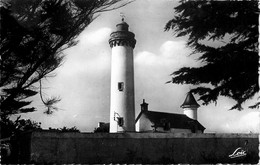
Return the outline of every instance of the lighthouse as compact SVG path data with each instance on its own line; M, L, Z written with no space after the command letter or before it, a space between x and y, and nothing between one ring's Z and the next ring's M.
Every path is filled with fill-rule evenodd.
M135 132L135 112L134 77L133 51L136 43L134 32L133 33L128 30L129 26L122 18L122 22L116 25L116 31L111 33L109 41L109 44L112 50L111 65L111 89L110 104L110 133L125 132Z
M184 101L184 102L181 106L182 109L183 107L184 113L185 115L192 119L197 120L197 110L200 105L198 104L193 95L191 92L188 92L188 93L185 100Z

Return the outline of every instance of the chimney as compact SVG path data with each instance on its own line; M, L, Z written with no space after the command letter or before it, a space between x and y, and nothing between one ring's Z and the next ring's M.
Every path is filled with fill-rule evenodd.
M148 111L148 105L145 101L145 99L143 99L143 103L139 105L141 105L141 111Z

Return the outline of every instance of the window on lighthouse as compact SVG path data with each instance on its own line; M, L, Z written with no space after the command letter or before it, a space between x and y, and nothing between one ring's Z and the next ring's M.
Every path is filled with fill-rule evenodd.
M118 85L118 89L119 91L123 91L124 89L124 82L119 82Z

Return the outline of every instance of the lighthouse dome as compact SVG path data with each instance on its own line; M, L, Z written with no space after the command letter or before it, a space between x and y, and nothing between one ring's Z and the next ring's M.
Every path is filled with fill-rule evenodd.
M128 31L128 29L129 25L125 22L124 21L123 19L122 22L116 25L117 29L117 31Z

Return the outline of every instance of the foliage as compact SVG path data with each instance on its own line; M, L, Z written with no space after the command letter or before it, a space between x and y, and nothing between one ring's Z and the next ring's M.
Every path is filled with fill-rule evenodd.
M42 79L50 76L53 71L62 64L63 56L62 51L75 45L77 42L76 37L98 16L97 13L116 9L127 4L115 5L120 0L39 0L35 1L31 0L8 0L0 2L1 27L1 32L0 41L1 39L0 50L1 55L0 62L0 82L1 96L0 101L1 117L6 117L13 114L32 112L37 109L29 106L31 102L29 98L35 95L39 92L39 85L36 84ZM40 95L47 108L46 113L51 114L55 109L54 105L61 99L54 97L45 99Z
M3 118L5 119L0 120L1 132L1 138L8 138L12 136L16 135L23 132L34 130L41 130L41 123L33 121L29 119L19 119L22 117L20 116L16 118L17 119L13 121L8 118Z
M68 128L64 126L63 128L50 128L48 129L52 131L65 132L81 132L76 128L78 127L73 126L75 127Z
M187 45L193 49L192 55L196 54L200 55L198 59L202 65L199 67L184 67L172 73L172 83L181 84L193 84L198 86L190 91L200 95L200 99L206 105L212 102L216 103L219 96L225 96L234 99L237 103L230 109L242 109L242 103L251 98L259 91L258 80L258 15L259 11L258 6L258 1L189 1L181 0L180 5L175 8L175 16L165 25L165 31L173 30L177 37L187 36L188 40ZM258 103L252 107L257 107Z
M8 118L4 118L0 120L1 136L1 156L1 162L4 163L18 163L17 154L20 145L18 140L20 135L29 131L42 130L41 125L41 123L33 121L29 119L21 119L20 115L15 121L11 120ZM65 127L57 129L54 129L50 128L50 130L52 130L60 132L80 132L75 126L70 128Z
M29 131L40 130L41 130L41 123L36 122L29 119L21 119L21 116L20 116L15 119L17 120L12 120L8 118L4 118L0 120L1 136L1 142L0 146L1 150L1 163L6 164L8 164L13 163L11 164L17 163L17 159L15 157L17 150L18 146L17 145L18 143L16 139L20 137L18 136Z
M110 126L109 123L105 123L99 126L99 127L94 129L94 133L103 133L101 132L105 133L109 133Z

